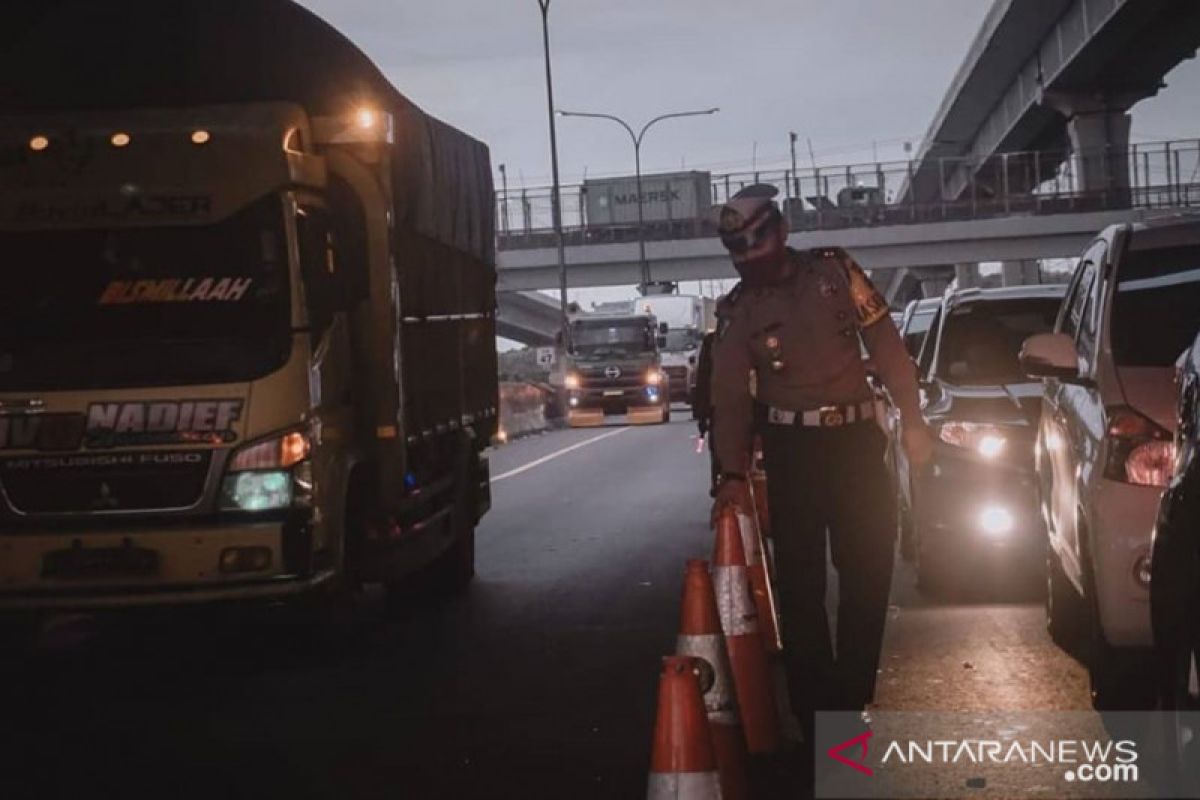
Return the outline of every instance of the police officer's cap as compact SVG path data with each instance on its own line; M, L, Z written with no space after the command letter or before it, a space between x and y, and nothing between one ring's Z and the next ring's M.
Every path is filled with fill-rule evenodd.
M719 232L723 235L737 233L756 221L766 212L771 209L778 211L778 206L773 200L779 191L774 185L760 183L747 186L739 191L723 205L719 207L716 221Z

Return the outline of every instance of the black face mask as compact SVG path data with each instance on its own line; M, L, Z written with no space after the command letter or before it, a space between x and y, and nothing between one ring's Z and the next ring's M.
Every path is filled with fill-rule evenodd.
M732 254L736 255L747 251L759 245L776 231L776 227L782 218L781 212L772 205L759 221L746 226L736 233L721 234L721 241L725 248Z

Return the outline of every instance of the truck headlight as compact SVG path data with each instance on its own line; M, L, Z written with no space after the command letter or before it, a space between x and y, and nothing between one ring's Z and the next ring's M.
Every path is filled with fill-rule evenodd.
M564 379L564 385L566 389L573 390L580 388L580 376L576 373L568 373Z
M656 386L660 385L663 379L663 375L662 372L656 369L649 369L646 375L646 384L650 386Z
M222 511L266 511L310 504L313 487L311 463L308 459L311 449L311 442L308 435L301 431L290 431L248 444L234 451L229 460L222 484L219 502Z

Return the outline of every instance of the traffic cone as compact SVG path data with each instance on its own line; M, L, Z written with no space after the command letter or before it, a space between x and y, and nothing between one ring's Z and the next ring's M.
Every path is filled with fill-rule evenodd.
M746 769L746 748L744 734L738 717L731 672L723 638L716 598L708 562L697 559L687 561L682 604L682 616L676 650L678 654L703 658L713 669L713 682L703 696L718 767L723 800L742 800L748 796Z
M782 649L775 600L767 564L767 551L756 520L750 515L738 513L737 517L747 564L747 574L761 626L763 643L769 653L779 653Z
M721 800L721 789L716 760L699 684L700 660L689 656L671 656L663 659L663 668L660 676L658 704L647 796L648 800Z
M753 754L770 753L778 749L779 741L778 721L766 649L763 642L757 613L749 582L746 559L736 512L728 508L718 519L712 574L720 617L732 670L737 698L749 752Z

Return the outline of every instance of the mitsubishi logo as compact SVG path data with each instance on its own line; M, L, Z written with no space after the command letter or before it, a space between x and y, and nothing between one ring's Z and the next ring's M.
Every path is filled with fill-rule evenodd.
M97 499L93 503L93 508L100 509L115 509L119 507L120 503L118 499L114 496L107 482L101 482Z
M622 373L618 367L614 366L610 366L606 368L604 373L606 378L613 379L620 377Z

